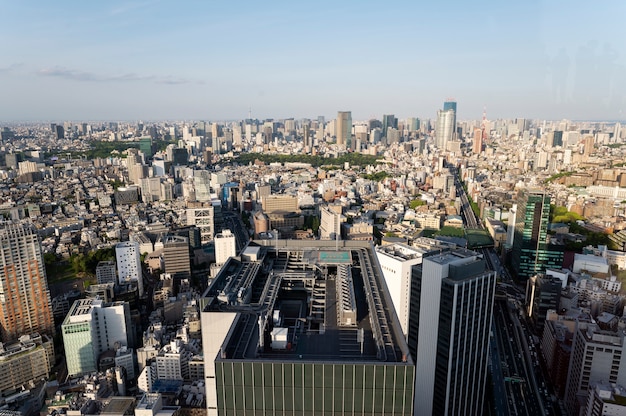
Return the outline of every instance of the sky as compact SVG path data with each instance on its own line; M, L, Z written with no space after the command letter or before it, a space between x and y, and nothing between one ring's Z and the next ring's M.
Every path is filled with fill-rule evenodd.
M433 118L448 97L457 100L458 120L480 119L485 109L488 118L522 118L588 120L626 120L626 35L623 30L626 4L623 0L596 2L574 0L474 1L449 0L445 2L401 1L171 1L162 0L128 1L28 1L0 0L0 121L157 120L235 120L249 117L263 119L336 117L337 111L352 111L353 120L379 119L385 114L407 117Z

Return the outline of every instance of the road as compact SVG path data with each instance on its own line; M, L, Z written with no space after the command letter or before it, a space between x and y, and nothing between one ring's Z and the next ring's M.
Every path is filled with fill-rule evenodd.
M532 334L518 317L519 313L517 301L523 291L514 285L508 272L492 248L484 248L475 251L481 252L489 268L497 273L501 281L498 285L493 315L490 354L495 411L497 415L553 415L545 389L545 384L537 360L533 345L526 340L532 339ZM455 180L456 191L461 201L461 215L467 228L483 228L482 222L478 219L472 209L468 198L457 176ZM544 386L543 393L539 386Z

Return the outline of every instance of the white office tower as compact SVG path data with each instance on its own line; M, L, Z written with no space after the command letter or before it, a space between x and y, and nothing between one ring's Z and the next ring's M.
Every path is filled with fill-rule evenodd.
M423 238L419 238L415 247L404 244L389 244L376 247L375 252L383 273L384 278L403 332L404 336L408 336L410 300L411 290L411 278L413 266L417 265L422 263L423 256L427 253L434 251L439 251L445 247L441 242L433 239Z
M455 127L455 120L456 116L454 110L450 109L451 110L439 110L437 113L436 132L436 146L440 149L445 150L448 143L454 139Z
M319 229L320 239L327 240L334 240L341 239L341 206L325 206L320 209L321 216Z
M496 273L487 269L485 261L480 254L463 249L454 250L424 257L422 264L414 267L412 277L408 346L416 364L415 407L422 415L472 415L481 414L483 410L489 354L489 338L496 281Z
M135 282L137 283L138 291L140 297L143 296L143 280L139 244L136 242L122 242L117 244L115 249L116 255L118 274L118 281L120 285Z
M230 230L226 229L219 233L215 237L215 250L216 264L221 265L225 264L229 257L236 256L236 243L235 236Z
M116 302L106 305L102 300L94 299L84 299L75 301L61 326L68 372L69 376L74 376L97 371L98 367L98 358L101 353L108 350L115 350L122 346L128 346L128 332L131 328L130 319L130 308L128 302ZM133 369L131 368L126 371L133 373Z

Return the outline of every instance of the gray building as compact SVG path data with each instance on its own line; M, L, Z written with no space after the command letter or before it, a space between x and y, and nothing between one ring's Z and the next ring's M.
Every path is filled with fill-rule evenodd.
M496 280L495 272L488 270L484 259L478 253L463 249L456 249L422 258L422 264L414 266L412 274L408 342L410 352L416 364L415 407L419 409L419 414L430 415L469 415L482 414L483 409L489 352L488 348Z
M231 257L203 295L201 302L201 313L208 415L298 414L303 415L337 414L382 415L412 415L415 378L415 368L383 282L382 274L371 244L357 241L328 241L272 240L251 242L251 246L259 247L258 253L248 261L240 261Z

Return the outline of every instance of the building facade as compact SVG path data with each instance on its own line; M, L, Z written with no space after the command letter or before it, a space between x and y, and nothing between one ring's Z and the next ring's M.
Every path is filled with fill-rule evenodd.
M230 230L226 229L220 233L215 236L215 252L216 264L223 265L227 261L229 257L236 255L236 241L235 236Z
M113 350L129 345L129 334L131 332L130 309L128 302L117 302L110 304L106 304L97 299L83 299L75 301L61 326L68 372L70 376L85 374L98 370L98 359L101 353L108 350Z
M39 237L34 229L26 225L7 224L0 231L0 340L4 342L16 340L23 335L33 333L54 334L54 323L51 305L51 301Z
M116 244L115 250L116 252L116 261L118 273L118 280L119 284L137 283L137 285L139 296L143 296L143 277L141 265L141 255L138 243L129 241Z
M350 111L339 111L337 116L336 131L336 138L338 146L346 147L351 144L352 138L352 119Z
M496 281L495 272L488 270L484 259L477 253L461 248L423 258L422 265L414 267L412 277L408 346L416 364L415 406L420 409L419 413L426 415L460 415L481 414L483 409L489 352L488 348Z
M550 213L550 196L540 191L523 190L518 198L513 245L511 256L511 263L519 278L525 280L539 273L544 273L547 268L561 269L564 255L564 246L552 243L547 233Z

